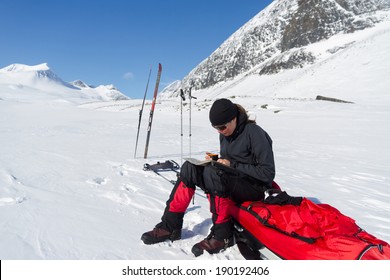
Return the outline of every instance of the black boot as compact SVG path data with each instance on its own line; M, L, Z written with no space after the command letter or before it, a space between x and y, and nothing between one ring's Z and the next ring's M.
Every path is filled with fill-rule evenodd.
M192 253L197 257L203 253L205 249L210 254L220 253L219 252L223 251L227 248L232 246L235 244L235 240L233 236L233 226L231 220L221 224L214 224L210 231L210 233L207 238L196 244L192 248Z
M146 244L153 244L169 240L173 241L181 239L181 231L183 224L183 218L186 210L194 194L195 190L195 186L191 187L187 187L179 178L176 183L171 193L166 205L161 221L152 231L146 232L141 236L141 240Z
M181 239L181 229L182 229L184 213L175 213L171 212L166 209L162 218L162 222L156 225L154 229L151 231L146 232L141 236L141 240L146 244L152 244L159 243L164 241L169 240L173 241Z
M170 231L166 229L163 228L161 223L155 227L152 231L146 232L141 236L141 240L147 245L159 243L164 241L169 240L173 241L181 239L181 230L174 230Z
M214 236L209 235L207 238L196 244L192 247L192 253L197 257L203 254L204 250L211 254L219 253L219 252L223 251L227 248L232 246L235 244L233 236L229 238L221 240L218 239Z

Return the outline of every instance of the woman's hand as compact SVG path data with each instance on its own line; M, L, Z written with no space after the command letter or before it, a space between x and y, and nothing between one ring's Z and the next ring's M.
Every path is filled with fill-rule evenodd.
M221 158L216 161L218 162L225 165L230 166L230 161L226 159L221 159Z

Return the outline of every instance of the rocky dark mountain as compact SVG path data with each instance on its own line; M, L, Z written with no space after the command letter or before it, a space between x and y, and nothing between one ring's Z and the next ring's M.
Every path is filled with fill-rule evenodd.
M180 87L184 88L191 87L195 90L205 89L245 73L257 73L261 75L277 73L283 69L289 69L301 67L315 62L317 57L305 48L312 44L341 33L351 33L371 27L384 20L388 20L385 13L381 13L390 9L390 0L276 0L233 34L214 52L187 75L179 84L176 81L172 87L168 87L163 91L165 96L176 96Z

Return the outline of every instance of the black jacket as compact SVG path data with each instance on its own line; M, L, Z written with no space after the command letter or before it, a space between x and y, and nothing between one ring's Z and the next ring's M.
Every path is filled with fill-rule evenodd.
M272 140L268 134L261 127L254 123L248 122L247 114L239 113L237 120L237 127L231 136L226 137L220 134L220 153L221 157L230 160L232 167L262 184L264 184L270 187L275 176L275 167L272 146Z

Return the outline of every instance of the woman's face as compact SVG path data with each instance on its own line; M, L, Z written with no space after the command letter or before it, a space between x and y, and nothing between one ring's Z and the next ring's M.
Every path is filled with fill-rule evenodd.
M232 135L234 131L236 128L237 123L237 119L236 116L233 120L223 125L218 126L214 126L214 128L216 128L218 132L226 137Z

